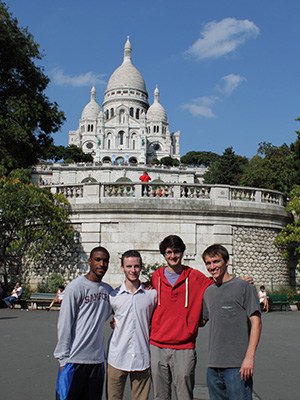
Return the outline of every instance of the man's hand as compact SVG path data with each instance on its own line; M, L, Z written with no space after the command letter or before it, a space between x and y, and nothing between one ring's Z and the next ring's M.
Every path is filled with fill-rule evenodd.
M254 357L250 356L246 356L244 360L243 361L240 371L239 371L241 375L241 380L246 380L253 376L254 364Z
M110 322L110 327L113 329L115 329L115 325L116 325L114 317Z
M249 276L243 276L239 278L241 278L241 279L250 283L250 284L254 284L254 282L253 277Z
M146 290L153 289L153 288L152 284L150 280L149 280L145 282L143 282L144 287Z

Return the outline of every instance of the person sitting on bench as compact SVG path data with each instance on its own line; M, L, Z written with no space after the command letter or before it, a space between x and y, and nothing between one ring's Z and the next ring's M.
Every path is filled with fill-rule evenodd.
M14 307L14 302L21 298L23 292L22 288L18 282L17 282L12 292L11 291L11 296L4 298L4 300L10 310L11 309Z
M260 291L258 293L259 301L262 306L262 302L264 306L263 309L264 311L265 309L268 314L269 310L269 298L265 290L265 286L261 285L263 286L260 286Z

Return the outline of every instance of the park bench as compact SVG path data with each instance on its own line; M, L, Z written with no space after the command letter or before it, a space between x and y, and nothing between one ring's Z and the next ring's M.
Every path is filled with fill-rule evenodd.
M56 293L32 293L30 298L31 299L27 301L31 304L31 308L36 309L40 308L39 307L43 309L44 308L49 307L50 303L56 298ZM60 306L61 305L57 303L56 306Z
M284 307L285 311L289 311L290 307L289 309L290 302L287 298L287 295L285 294L272 294L274 295L269 295L269 304L270 310L276 308L280 307L280 310L281 312Z
M299 311L300 309L300 296L299 294L295 294L297 295L294 295L293 302L296 303L296 304L298 308Z

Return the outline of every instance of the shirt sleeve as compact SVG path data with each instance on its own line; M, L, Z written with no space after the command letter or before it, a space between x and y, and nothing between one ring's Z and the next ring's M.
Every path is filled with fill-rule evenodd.
M73 336L73 328L77 313L80 296L79 290L77 287L73 288L67 287L64 293L64 299L61 304L61 308L57 327L58 331L58 342L54 352L54 357L57 358L61 367L67 364L70 353L70 351L74 337Z
M202 310L201 317L204 321L208 321L209 319L209 313L206 303L205 298L205 294L203 298Z
M245 301L246 302L245 307L248 317L250 317L253 313L257 311L260 313L261 313L260 308L259 301L255 287L251 284L247 282L246 288Z

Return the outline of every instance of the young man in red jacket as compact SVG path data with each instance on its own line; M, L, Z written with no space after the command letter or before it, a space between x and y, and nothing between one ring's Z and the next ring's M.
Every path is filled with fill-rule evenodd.
M151 366L154 394L155 400L171 400L171 384L174 384L178 399L193 400L193 393L196 361L195 342L197 335L202 306L202 301L204 292L208 286L215 282L202 273L181 263L185 249L185 245L181 238L175 235L169 235L160 244L160 252L165 258L168 265L154 272L152 276L152 284L158 293L157 307L154 312L152 319L150 337Z

